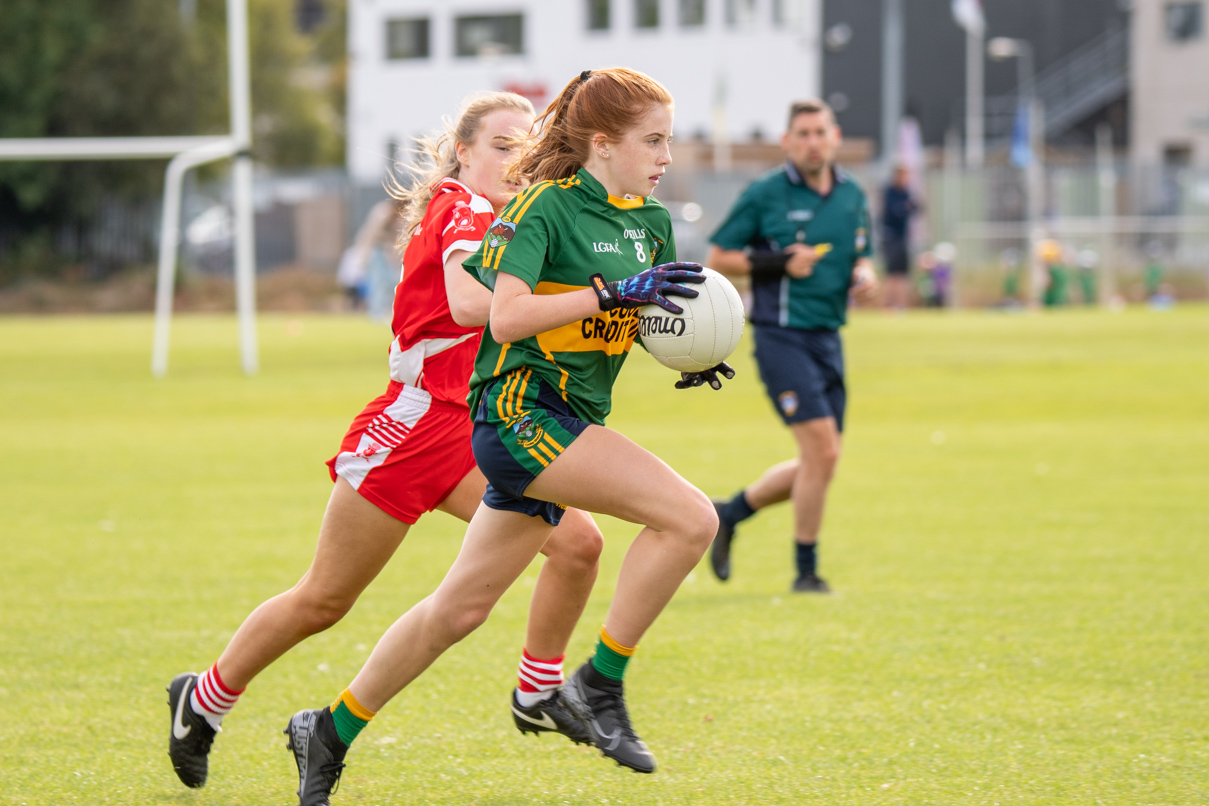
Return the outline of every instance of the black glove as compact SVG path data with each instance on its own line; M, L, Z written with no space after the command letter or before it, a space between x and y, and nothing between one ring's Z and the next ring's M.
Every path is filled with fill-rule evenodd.
M725 362L721 362L713 368L694 372L681 372L682 379L674 384L676 389L687 389L707 384L716 391L721 389L721 381L718 377L719 373L728 380L733 379L735 372L733 368Z
M751 267L751 277L753 282L762 282L778 280L785 275L785 271L790 255L784 252L754 252L749 255Z
M619 308L638 308L650 304L655 304L673 314L683 313L680 307L666 299L667 294L694 299L700 292L677 283L699 284L705 281L701 264L678 262L661 264L619 281L606 283L601 274L595 274L590 277L591 286L596 293L602 312Z

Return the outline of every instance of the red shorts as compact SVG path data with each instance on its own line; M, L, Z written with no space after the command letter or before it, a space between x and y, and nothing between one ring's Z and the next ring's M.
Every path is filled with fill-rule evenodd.
M421 515L436 508L475 465L471 444L473 424L467 407L432 399L429 393L392 380L384 394L373 401L355 418L341 444L340 453L327 462L333 481L342 477L364 497L387 513L408 524L414 524Z

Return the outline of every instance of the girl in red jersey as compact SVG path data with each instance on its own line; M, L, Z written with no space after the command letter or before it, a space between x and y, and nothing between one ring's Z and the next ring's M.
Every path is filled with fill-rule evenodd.
M329 468L335 485L320 529L317 551L310 568L293 588L263 603L245 620L215 664L202 674L182 673L168 688L172 725L168 751L179 779L188 786L199 787L206 782L209 749L222 719L255 676L300 641L337 623L388 561L419 516L437 508L469 522L485 492L486 480L475 464L471 447L472 421L467 401L469 379L492 295L461 268L462 261L475 251L494 217L520 189L505 178L518 133L530 130L535 112L526 98L510 93L492 93L472 100L441 139L423 144L432 167L409 191L395 185L391 193L404 205L401 243L406 244L401 280L396 289L389 356L390 381L386 392L368 405L353 422ZM589 515L571 509L543 549L548 558L536 584L512 712L520 730L562 732L576 741L589 741L581 720L564 708L561 690L564 651L595 581L603 538ZM354 723L366 710L346 691L329 710L334 728Z

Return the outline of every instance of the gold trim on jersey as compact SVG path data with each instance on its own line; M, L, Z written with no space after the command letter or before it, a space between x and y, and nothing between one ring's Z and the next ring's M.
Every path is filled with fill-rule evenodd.
M493 377L498 377L500 374L506 354L511 345L511 341L503 344L493 373Z
M519 381L520 372L514 371L506 379L497 399L497 412L501 421L507 423L511 418L512 407L511 402L511 393Z
M607 198L608 202L614 206L621 209L632 209L644 206L646 200L645 197L640 196L630 199L620 198L608 193Z
M522 203L519 195L515 203L516 214L505 214L504 219L515 225L519 225L520 221L537 197L548 188L554 186L554 181L544 181L532 187L528 196ZM489 267L497 271L508 242L504 242L495 248L494 262ZM483 262L486 267L490 260L490 251Z
M630 351L638 331L637 309L616 309L607 313L603 312L536 335L538 345L549 362L558 366L552 354L559 352L585 352L598 351L610 355L619 355ZM540 295L560 294L580 290L587 287L542 281L538 283L534 293ZM559 367L563 374L560 390L565 393L566 371Z

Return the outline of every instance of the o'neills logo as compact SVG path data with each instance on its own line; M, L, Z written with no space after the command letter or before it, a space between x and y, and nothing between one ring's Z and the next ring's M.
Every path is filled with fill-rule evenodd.
M642 337L657 336L667 336L678 337L684 335L687 325L686 320L681 316L639 316L639 332Z

